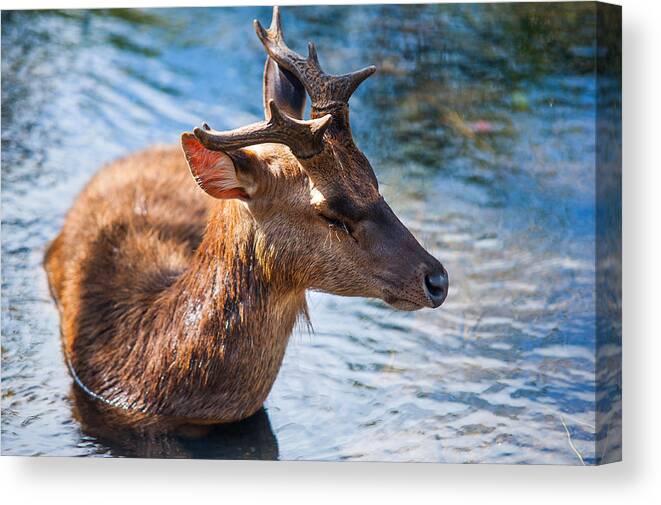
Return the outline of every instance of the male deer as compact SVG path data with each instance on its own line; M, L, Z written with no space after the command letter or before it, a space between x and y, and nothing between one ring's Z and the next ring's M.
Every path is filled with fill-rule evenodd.
M278 373L296 318L307 313L305 291L311 289L340 295L380 298L397 309L408 310L439 306L446 298L449 280L443 266L421 247L380 195L374 171L351 137L348 100L359 84L375 71L375 66L337 77L321 71L314 45L309 44L309 56L305 59L285 46L278 9L274 7L272 24L267 31L255 20L255 29L267 53L264 75L265 121L227 132L214 131L205 125L181 136L184 156L175 148L152 148L117 161L99 171L82 191L67 216L63 228L46 253L45 264L52 293L60 311L64 354L75 381L106 412L130 427L160 431L237 421L252 415L262 406ZM311 97L311 120L303 120L306 93Z

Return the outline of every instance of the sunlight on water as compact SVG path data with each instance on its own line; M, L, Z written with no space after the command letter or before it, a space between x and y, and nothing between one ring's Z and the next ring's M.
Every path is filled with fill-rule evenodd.
M376 169L386 199L418 238L449 269L451 292L441 310L400 313L377 301L348 299L313 293L309 297L314 332L296 330L264 413L243 427L220 431L205 441L163 440L126 450L81 427L72 411L71 382L60 352L58 318L41 264L46 245L56 234L76 194L101 164L151 144L175 143L181 133L204 121L219 129L238 126L261 118L261 72L265 56L251 28L252 18L270 19L268 8L18 12L2 12L2 452L7 455L140 455L144 456L525 463L594 463L595 419L595 87L590 5L487 4L287 8L283 16L290 45L302 52L308 39L316 42L325 70L339 74L374 62L380 71L362 86L351 102L354 135Z

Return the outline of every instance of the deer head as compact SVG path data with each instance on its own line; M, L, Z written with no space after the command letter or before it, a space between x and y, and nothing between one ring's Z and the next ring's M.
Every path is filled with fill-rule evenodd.
M256 32L268 55L264 72L264 91L265 121L230 131L217 132L206 125L182 136L183 148L191 171L199 186L216 199L241 199L268 247L264 254L276 258L277 270L287 272L287 282L301 289L313 289L341 295L379 298L399 309L408 310L439 306L447 296L448 276L441 263L424 250L387 204L379 192L377 179L369 162L353 141L349 120L349 98L361 82L375 72L374 66L353 73L337 76L327 74L321 69L314 45L310 43L308 57L304 58L288 48L284 41L278 8L274 7L271 27L266 31L258 21L254 22ZM311 120L303 120L307 93L311 100Z

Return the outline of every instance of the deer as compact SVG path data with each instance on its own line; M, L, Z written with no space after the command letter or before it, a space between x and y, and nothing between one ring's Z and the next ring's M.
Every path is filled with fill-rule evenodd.
M262 408L279 371L288 342L297 321L309 318L305 292L312 290L343 296L378 298L394 308L408 311L441 306L448 293L448 274L443 265L423 248L383 199L373 168L353 140L349 118L349 99L360 84L377 70L374 66L343 75L326 74L321 68L314 43L310 43L306 59L285 44L278 7L267 30L255 19L253 27L267 54L263 78L264 120L229 131L218 131L205 124L181 135L181 147L151 147L103 166L85 186L66 215L62 229L48 247L44 260L49 286L59 312L63 354L73 381L103 413L126 429L170 433L241 421ZM304 119L307 97L311 100L310 119Z

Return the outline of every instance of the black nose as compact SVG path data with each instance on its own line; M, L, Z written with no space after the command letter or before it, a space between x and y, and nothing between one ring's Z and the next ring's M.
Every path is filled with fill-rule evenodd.
M446 298L448 293L449 283L447 272L443 270L426 275L424 279L425 291L435 307L440 306Z

